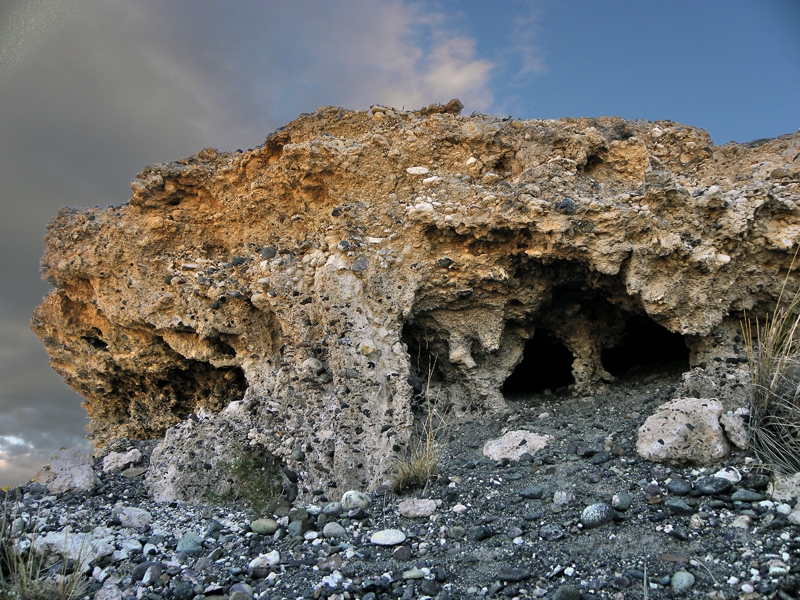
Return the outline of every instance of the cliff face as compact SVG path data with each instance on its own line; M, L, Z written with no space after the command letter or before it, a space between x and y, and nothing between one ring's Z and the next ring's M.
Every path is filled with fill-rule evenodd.
M213 459L234 443L254 445L282 460L300 478L301 492L333 484L365 488L379 483L408 446L420 389L454 420L470 412L503 409L502 385L522 360L527 342L539 333L569 351L578 392L611 378L602 356L643 324L682 337L693 364L741 353L735 331L743 311L772 309L792 260L800 232L799 134L745 144L713 145L706 132L671 122L629 122L616 118L519 121L481 115L462 117L457 102L412 113L377 107L368 112L326 107L286 125L257 149L227 154L208 149L182 161L149 167L137 176L129 204L109 209L61 210L49 227L41 273L55 287L35 313L33 326L65 381L86 398L91 440L100 446L117 437L154 438L178 423L153 459L175 466L163 480L150 482L165 497L191 497L213 481ZM187 455L180 448L189 439L208 441Z

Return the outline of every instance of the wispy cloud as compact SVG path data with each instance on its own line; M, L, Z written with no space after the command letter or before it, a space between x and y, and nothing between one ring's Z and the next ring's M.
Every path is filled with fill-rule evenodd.
M520 67L517 72L517 77L531 76L544 74L547 70L545 65L543 48L541 42L540 9L536 0L524 1L522 10L513 18L510 37L511 43L511 49L518 57L520 61Z

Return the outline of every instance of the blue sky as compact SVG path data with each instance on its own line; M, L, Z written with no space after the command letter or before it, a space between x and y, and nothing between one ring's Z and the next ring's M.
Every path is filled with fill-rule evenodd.
M0 208L0 477L0 486L18 483L31 476L56 448L83 444L84 417L79 400L48 367L46 353L28 327L29 316L49 288L37 277L47 222L61 206L121 204L130 196L129 183L145 165L184 157L210 145L227 150L259 145L271 131L300 114L331 104L361 110L377 102L411 109L460 96L469 111L536 118L614 115L632 119L668 119L707 129L716 143L741 142L793 132L800 128L800 3L795 0L595 1L518 0L472 1L349 0L345 2L281 1L142 0L126 3L107 0L7 0L0 5Z

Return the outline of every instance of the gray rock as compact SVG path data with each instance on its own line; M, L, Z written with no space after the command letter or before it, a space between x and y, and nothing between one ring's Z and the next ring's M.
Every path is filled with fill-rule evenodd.
M759 502L765 500L766 496L757 492L745 489L739 489L730 496L733 501L750 502Z
M308 521L298 520L290 522L287 528L287 532L289 536L294 537L301 536L310 529Z
M343 508L340 502L330 502L323 507L323 512L326 516L335 518L339 516L342 512Z
M523 498L530 499L541 499L544 494L543 488L536 486L529 486L521 491L520 494Z
M343 510L348 511L357 508L367 509L371 504L371 498L366 494L362 492L354 490L346 491L342 498L341 505Z
M613 521L615 513L613 508L609 505L605 503L596 503L585 508L581 515L580 520L585 528L594 528L609 522Z
M278 530L280 526L274 519L268 518L254 520L251 524L252 531L260 535L273 535Z
M625 492L619 492L613 496L611 506L616 510L623 511L627 511L632 505L632 499L631 495Z
M552 600L580 600L581 596L580 590L574 586L570 585L562 585L553 593Z
M733 486L732 482L725 478L711 476L702 478L695 482L695 488L701 495L716 495L728 493L732 490Z
M147 511L143 509L132 507L124 507L119 509L115 509L111 512L118 520L121 526L125 528L129 528L138 529L143 527L152 523L152 515Z
M693 514L696 511L683 500L684 499L671 497L666 500L665 507L675 515L686 516Z
M665 484L667 491L671 494L677 496L685 496L691 491L692 487L691 483L681 478L674 478Z
M343 526L336 522L330 522L325 525L322 531L323 536L326 538L331 539L343 537L346 535L346 531Z
M385 529L373 533L370 539L371 543L383 546L391 546L403 543L406 539L406 535L401 531L394 529Z
M497 573L496 578L502 581L517 582L526 580L531 577L531 573L530 569L524 568L504 567Z
M562 530L554 526L547 525L540 528L539 532L539 536L548 541L555 541L560 539L564 537L564 534Z
M360 257L352 264L351 270L355 272L362 272L368 269L369 265L368 259L365 257Z
M670 586L675 593L683 593L689 590L695 584L695 577L690 573L686 571L678 571L672 575L670 582Z
M429 499L408 498L399 504L398 509L401 515L407 518L426 518L431 516L436 510L436 504L435 500Z
M180 552L184 552L189 555L197 555L203 552L202 542L203 542L202 538L194 532L188 532L182 536L178 542L176 551Z

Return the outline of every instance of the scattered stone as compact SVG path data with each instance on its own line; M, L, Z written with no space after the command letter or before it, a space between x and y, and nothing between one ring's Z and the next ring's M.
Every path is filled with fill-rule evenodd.
M258 557L250 561L248 565L248 569L251 570L270 567L279 564L281 559L279 551L274 550L268 553L259 555Z
M745 489L737 489L731 496L732 501L749 502L759 502L765 500L766 496L757 492Z
M689 482L681 478L674 478L666 482L665 487L670 494L677 496L684 496L690 493L692 489L692 484Z
M517 430L513 431L509 431L500 438L487 441L483 447L483 454L490 459L497 461L504 459L515 461L519 461L523 453L534 455L539 451L545 448L552 439L552 436L547 435L541 436L525 430Z
M402 531L394 529L386 529L375 532L370 539L371 543L382 546L392 546L401 544L406 540L406 536Z
M672 514L680 516L687 516L692 515L696 510L687 504L682 498L670 497L665 501L664 505Z
M530 499L541 499L544 494L543 488L536 486L529 486L522 490L520 494L523 498Z
M260 535L273 535L280 527L276 520L270 518L255 519L250 524L252 531Z
M394 559L402 562L407 561L412 557L412 551L410 547L403 545L395 548L392 555Z
M110 474L122 470L131 465L136 464L142 460L142 454L138 449L134 448L124 453L110 452L103 458L103 472L106 474Z
M730 448L719 423L719 417L723 408L721 402L712 399L682 398L661 405L656 413L647 419L639 430L636 447L639 454L645 458L658 462L674 461L692 462L698 464L709 464L724 458L729 453Z
M531 573L530 569L524 568L504 567L497 573L496 578L502 581L515 582L525 581L531 577Z
M752 523L752 518L748 515L739 515L732 522L731 526L735 528L747 529L747 528L751 527Z
M341 506L343 510L348 511L358 508L365 509L365 510L369 508L371 504L371 498L366 494L362 492L353 490L344 493L341 502Z
M633 500L632 496L625 492L619 492L612 497L611 505L615 510L622 511L627 511L632 506Z
M398 509L401 515L407 518L429 518L436 510L436 504L435 500L429 499L422 499L410 498L403 501L399 504Z
M695 482L694 487L700 494L714 496L722 494L726 494L733 489L733 484L727 479L716 477L704 477Z
M182 536L178 542L177 547L177 552L183 552L189 555L197 555L203 552L202 544L203 540L200 536L193 532L188 532Z
M552 600L581 600L581 593L579 589L574 586L566 584L567 585L562 585L556 589L557 590L553 593Z
M343 526L336 522L330 522L325 525L322 532L323 536L328 539L333 539L340 538L346 536L346 531Z
M122 507L111 512L118 520L122 527L138 529L150 524L152 521L152 515L147 511L143 509L132 507Z
M584 527L588 529L594 528L613 521L615 513L613 508L609 505L605 503L597 503L589 506L584 509L581 515L580 520Z
M554 526L547 525L539 528L539 536L545 540L550 541L554 541L562 539L565 536L562 530Z
M674 592L679 594L684 593L690 589L695 584L695 577L690 573L686 571L677 571L672 576L670 580L670 585L673 591Z

